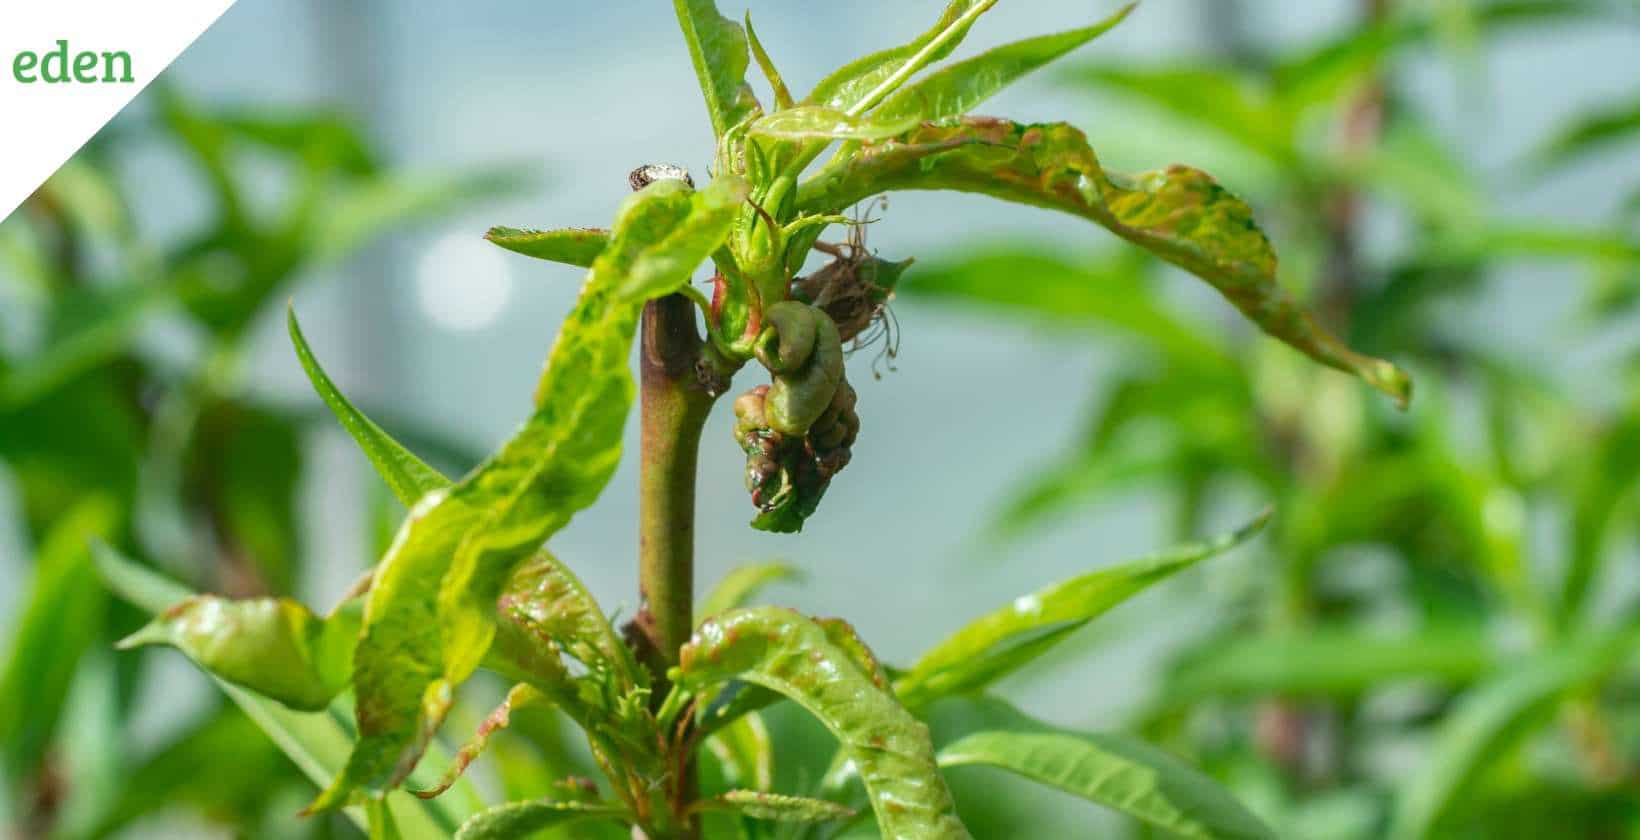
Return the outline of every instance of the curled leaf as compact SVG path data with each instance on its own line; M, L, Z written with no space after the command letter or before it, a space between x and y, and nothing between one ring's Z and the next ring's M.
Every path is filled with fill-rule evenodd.
M437 784L430 788L411 791L419 798L430 799L442 794L455 784L469 766L483 751L494 733L510 725L512 711L529 705L542 703L546 700L541 693L529 685L520 684L511 689L502 703L485 718L472 738L458 750L450 766Z
M803 105L776 112L756 119L748 126L748 134L785 140L879 140L897 135L913 128L920 119L915 115L902 116L892 121L869 118L855 117L838 110L821 106Z
M706 808L733 811L756 819L786 822L818 822L848 819L856 815L853 810L845 806L828 801L799 796L744 790L731 790L707 802Z
M512 840L532 836L536 833L551 828L591 819L624 820L623 812L616 806L573 802L546 801L542 800L508 803L478 813L464 823L454 835L455 840Z
M325 708L351 677L352 655L361 622L362 601L346 601L328 618L318 618L301 604L282 598L235 600L205 595L192 597L166 610L147 626L120 642L121 649L150 644L171 644L214 675L299 710L317 711Z
M798 205L801 212L832 213L878 194L898 190L954 190L974 192L1081 216L1207 281L1266 332L1324 364L1355 374L1404 405L1410 397L1411 381L1391 363L1356 353L1326 331L1276 281L1276 255L1245 204L1202 171L1179 165L1133 175L1104 171L1082 132L1064 123L1025 125L991 118L968 118L951 125L924 125L892 140L864 144L857 152L828 165L800 187Z
M592 264L579 301L561 330L537 390L537 411L502 449L454 487L426 495L416 504L375 575L353 670L360 738L345 770L310 807L317 812L343 806L359 787L392 788L413 769L449 706L452 690L481 664L496 633L496 602L514 568L602 492L619 459L622 427L635 390L627 361L642 306L649 298L670 293L688 281L689 273L725 240L745 191L744 183L728 177L694 193L681 181L660 181L627 198L618 213L610 245Z
M965 838L970 835L956 817L950 794L934 765L932 744L927 729L855 664L855 657L838 647L822 626L789 610L765 607L735 610L706 621L682 651L678 680L696 690L735 679L758 685L793 699L821 721L836 737L864 783L884 837Z

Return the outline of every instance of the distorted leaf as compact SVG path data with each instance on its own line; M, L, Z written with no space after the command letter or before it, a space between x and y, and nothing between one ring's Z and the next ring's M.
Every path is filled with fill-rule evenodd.
M352 741L353 705L344 697L333 701L325 711L317 713L299 712L217 678L218 687L263 730L312 782L323 785L346 765ZM94 552L98 572L115 594L149 612L160 613L193 595L188 589L131 561L105 545L97 545ZM480 806L477 792L466 779L459 780L453 793L425 803L410 797L396 797L390 801L398 824L411 837L436 837L449 835ZM441 765L451 760L436 743L427 751L432 762ZM362 808L349 808L346 813L362 829L368 825ZM411 777L419 786L433 783L431 779Z
M681 683L698 690L734 679L758 685L783 695L803 706L835 735L870 796L880 829L888 837L960 838L970 836L955 816L950 795L935 766L927 729L855 664L854 657L836 646L821 626L789 610L764 607L731 611L706 621L682 651L679 672Z
M613 805L547 801L512 802L482 811L463 824L454 836L456 840L515 840L531 836L540 831L585 820L600 819L608 820L625 819L622 811Z
M317 262L341 259L377 237L397 228L439 217L462 205L521 191L532 183L528 176L511 167L444 174L380 175L339 190L317 206L308 231L310 258Z
M489 229L484 238L510 251L537 258L585 268L590 267L595 259L608 245L609 231L595 228L570 228L545 231L496 226Z
M915 116L902 118L892 122L885 122L874 117L866 118L855 117L838 110L819 106L803 105L776 112L756 119L750 123L747 130L750 135L788 140L877 140L895 136L915 126L918 120Z
M744 182L720 178L696 193L679 181L659 181L626 199L617 215L610 246L594 261L577 305L564 324L536 392L536 412L502 449L454 487L421 498L377 571L354 664L360 736L347 768L310 808L323 811L344 805L358 787L392 788L410 771L447 710L453 689L480 665L496 632L496 600L514 568L601 492L618 462L622 430L634 388L627 362L641 307L648 298L673 292L725 240L746 192Z
M1032 644L1048 633L1058 639L1152 585L1207 558L1235 547L1261 530L1271 514L1267 512L1240 529L1207 542L1184 545L1152 557L1089 573L1015 599L1008 607L976 619L927 651L895 685L895 692L906 704L914 706L944 695L976 691L1046 651L1044 644Z
M363 600L346 601L330 616L321 619L299 603L278 597L236 600L201 594L169 607L145 628L119 642L122 649L151 644L167 644L177 648L213 675L301 711L323 710L347 683L352 671L352 656L362 619Z
M1066 124L1022 125L1000 120L969 118L956 125L925 125L894 140L865 144L859 152L824 167L800 187L798 205L805 212L834 212L885 191L938 189L976 192L1084 217L1210 283L1262 329L1322 363L1355 374L1404 405L1410 396L1410 380L1390 363L1355 353L1321 328L1276 280L1276 256L1248 207L1201 171L1178 165L1134 176L1103 171L1082 133Z
M856 813L848 807L828 801L799 796L744 790L731 790L706 802L704 807L732 811L757 819L784 822L819 822L848 819Z

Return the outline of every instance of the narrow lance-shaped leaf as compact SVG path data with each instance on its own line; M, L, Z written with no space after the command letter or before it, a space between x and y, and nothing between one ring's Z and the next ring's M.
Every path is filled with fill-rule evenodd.
M916 115L903 116L892 121L881 120L876 117L856 117L835 109L819 106L801 105L758 118L749 124L748 131L750 135L792 140L879 140L895 136L913 128L920 121Z
M856 815L853 810L837 803L805 797L745 790L731 790L704 803L707 809L733 811L756 819L786 822L817 822L847 819Z
M934 764L933 750L927 729L856 665L853 656L837 647L822 626L788 609L764 607L736 610L707 620L683 649L677 678L686 686L698 690L736 678L783 694L807 709L835 735L863 781L884 837L963 838L970 836L955 815L951 797Z
M1390 363L1356 353L1324 330L1276 281L1276 255L1245 204L1201 171L1179 165L1131 176L1102 170L1083 133L1066 124L1023 125L989 118L968 118L955 125L925 125L897 138L863 145L859 152L828 165L800 187L798 204L801 212L831 213L881 193L899 190L954 190L974 192L1081 216L1207 281L1265 331L1324 364L1355 374L1404 405L1410 396L1410 380Z
M845 65L823 79L805 99L803 104L819 105L855 115L868 111L918 70L946 57L958 46L979 16L996 4L997 0L952 0L933 27L908 44L871 54Z
M121 518L116 500L104 495L89 495L62 514L43 539L33 559L32 580L28 583L0 680L0 767L14 779L29 777L39 770L43 754L54 738L82 656L101 632L106 593L97 578L87 540L111 537Z
M708 594L701 602L697 615L702 619L748 604L753 597L765 587L778 581L795 579L801 576L800 570L790 564L779 562L769 562L742 566L731 570Z
M758 38L751 21L750 11L748 8L744 20L745 33L753 56L771 87L775 98L776 109L781 110L793 107L794 100L781 75L774 65L772 60Z
M547 829L593 819L626 820L620 808L611 805L548 801L526 801L509 803L480 812L463 824L454 836L456 840L512 840L532 836Z
M981 765L1003 769L1134 817L1173 836L1219 840L1269 840L1277 835L1209 777L1170 755L1133 738L1117 734L1068 732L1030 719L1001 700L983 699L988 726L963 736L941 749L938 757L941 767Z
M292 306L287 309L287 328L299 361L318 395L356 442L397 498L407 506L411 506L425 494L448 486L449 480L389 436L376 424L356 409L336 387L314 356L301 329Z
M1185 545L1151 557L1082 575L1019 598L1005 608L976 619L926 652L895 685L896 694L912 706L946 694L974 691L1021 666L1076 629L1153 584L1214 555L1234 547L1258 532L1269 518L1268 512L1238 530L1207 542Z
M749 62L747 38L740 26L720 13L712 0L674 0L674 8L690 54L716 136L720 137L759 107L744 78Z
M608 246L609 230L593 228L571 228L541 231L498 226L490 229L485 235L485 239L505 249L528 256L585 268L590 267L595 259Z
M1576 687L1599 678L1633 652L1640 636L1632 627L1622 632L1580 639L1509 667L1495 678L1461 697L1436 733L1431 754L1403 781L1387 836L1395 840L1414 840L1434 836L1442 816L1488 763L1498 761L1557 700Z
M214 675L299 710L322 711L346 685L351 674L352 656L361 623L362 599L345 602L330 617L319 618L301 604L285 598L261 598L237 601L204 594L187 599L165 610L152 623L120 642L121 649L150 644L171 644Z
M359 787L392 788L412 769L448 709L453 689L479 666L495 634L495 602L514 567L600 494L618 462L622 429L634 388L627 362L639 312L646 299L674 291L726 237L747 187L736 179L720 179L696 193L679 181L660 181L627 199L618 213L610 246L593 263L578 303L563 326L537 390L535 414L502 449L454 487L425 496L415 506L377 572L366 609L353 675L360 736L346 769L310 808L326 811L346 804Z
M905 119L937 121L965 114L1016 80L1102 35L1126 18L1136 5L1129 4L1099 23L1075 30L1028 39L996 48L974 58L950 65L895 93L870 113L878 124L889 124Z

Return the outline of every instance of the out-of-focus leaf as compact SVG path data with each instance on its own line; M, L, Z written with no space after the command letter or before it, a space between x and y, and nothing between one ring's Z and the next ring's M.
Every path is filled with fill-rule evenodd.
M1591 588L1596 582L1612 533L1619 524L1623 499L1631 497L1640 479L1640 406L1631 402L1631 408L1613 423L1587 448L1587 462L1581 465L1572 494L1573 503L1569 555L1556 613L1562 626L1570 627L1580 618Z
M1640 99L1604 107L1584 115L1571 124L1562 126L1558 132L1530 157L1536 169L1543 171L1567 165L1640 138Z
M246 591L284 593L296 588L300 557L297 505L304 464L302 430L295 416L280 409L218 399L204 406L194 424L192 443L186 454L186 500L209 514L221 553L230 559L222 564L222 574L232 577Z
M1169 754L1130 737L1107 733L1077 733L1057 729L1029 718L998 699L986 698L975 701L988 707L982 716L989 724L942 747L937 757L942 768L977 765L1001 768L1132 816L1173 836L1199 838L1274 838L1275 833L1211 778Z
M370 801L367 805L368 840L403 840L403 836L393 815L387 800L385 798Z
M747 38L739 24L719 13L713 0L674 0L674 8L691 57L714 131L714 136L720 137L760 107L744 78L749 62Z
M758 712L749 712L738 717L731 723L718 729L705 739L704 745L718 760L723 769L726 781L732 786L743 786L766 793L773 787L773 747L769 732Z
M120 642L121 649L151 644L172 645L215 676L302 711L322 711L349 681L353 649L361 624L363 600L347 601L332 615L321 619L299 603L284 598L262 598L238 601L207 595L191 597L166 609L151 624Z
M1298 158L1290 120L1273 98L1267 86L1234 70L1190 66L1143 68L1126 65L1115 67L1098 66L1071 68L1062 78L1070 85L1097 85L1136 97L1192 125L1207 128L1272 161L1291 165Z
M820 81L802 103L823 106L854 115L865 113L921 69L948 56L964 38L978 17L995 5L998 0L951 0L933 27L908 44L871 54L844 65Z
M1435 733L1431 755L1403 780L1387 836L1395 840L1415 840L1436 835L1441 818L1489 763L1498 762L1566 693L1600 678L1633 652L1640 636L1632 627L1620 632L1582 638L1509 665L1493 678L1462 696Z
M611 805L544 800L509 803L482 811L463 824L455 835L455 840L513 840L533 836L540 831L585 820L627 820L621 808Z
M590 267L595 259L608 245L609 231L595 228L570 228L545 231L496 226L484 234L486 239L510 251L541 259L582 267Z
M176 283L168 280L123 284L114 288L79 290L65 297L55 315L53 333L42 350L30 358L18 360L0 381L0 409L8 410L46 396L63 383L103 363L126 349L146 319L156 311L175 301Z
M1430 630L1408 634L1387 635L1350 627L1321 626L1284 636L1231 637L1213 641L1194 651L1174 668L1165 683L1163 700L1181 702L1217 695L1353 696L1406 679L1432 679L1462 685L1488 674L1501 663L1485 635L1477 630Z
M858 153L826 166L800 186L799 207L806 212L835 212L885 191L942 189L968 191L1081 216L1191 272L1215 287L1263 330L1322 363L1356 375L1404 405L1410 397L1410 380L1391 363L1356 353L1329 334L1276 282L1276 254L1253 220L1250 208L1200 171L1179 166L1132 176L1103 171L1082 132L1064 124L1026 126L1000 120L969 118L956 125L926 125L896 139L863 145Z
M353 438L400 502L409 507L426 494L448 486L449 480L398 443L369 418L357 410L335 386L312 353L291 306L287 311L287 326L296 354L314 389L343 427Z
M279 703L218 679L217 684L280 748L312 782L323 784L344 766L352 743L352 704L343 696L319 714L294 711ZM104 581L117 595L149 612L158 613L194 595L186 588L131 561L105 545L95 546L96 566ZM480 806L477 791L463 778L453 793L425 803L408 796L396 797L389 801L398 823L409 837L446 837ZM367 828L367 820L362 808L348 808L345 813L361 828ZM427 751L435 763L444 764L450 760L437 745ZM413 776L416 784L430 784L432 780Z
M864 783L884 837L942 838L970 836L955 816L950 795L935 766L928 730L856 665L854 657L837 647L822 627L790 610L763 607L738 609L707 620L682 651L678 672L681 683L697 690L736 679L768 688L799 703L832 731Z
M105 592L97 578L88 544L90 540L111 538L122 517L118 506L110 497L90 495L68 511L44 537L33 561L33 579L22 591L27 593L0 677L0 755L6 776L19 781L32 777L54 735L81 657L102 632Z
M1207 558L1233 548L1260 531L1271 514L1267 512L1236 531L1205 542L1184 545L1144 559L1082 575L1016 599L1007 607L976 619L931 648L895 684L895 692L907 705L918 706L944 695L974 692L1043 653L1047 647L1032 643L1052 633L1057 640L1152 585Z
M915 116L902 118L891 122L879 120L875 115L869 118L854 117L841 111L821 106L801 105L761 117L748 124L748 133L752 135L789 140L879 140L900 134L915 126L918 121Z
M1057 321L1092 322L1114 328L1163 350L1172 364L1199 363L1221 368L1229 361L1220 345L1203 337L1211 331L1172 312L1160 303L1149 279L1151 258L1133 248L1069 259L1045 244L1035 247L1002 246L978 249L925 265L921 262L899 287L908 297L986 305L998 311L1012 311Z
M768 585L784 580L801 579L802 573L797 567L781 562L766 562L738 567L727 574L702 601L698 614L702 620L745 605L759 592Z
M532 179L515 169L490 170L442 175L382 176L362 182L327 198L317 206L308 235L312 261L323 262L343 258L376 237L399 227L439 217L462 205L519 191L530 185Z
M806 797L747 790L732 790L705 802L705 808L733 811L756 819L785 822L820 822L847 819L856 815L853 810L837 803Z
M1018 79L1093 40L1118 24L1135 8L1136 4L1128 4L1106 19L1091 26L1011 43L941 69L911 85L900 89L872 111L872 119L887 125L902 120L941 120L965 114Z
M255 108L219 110L209 115L209 119L219 124L237 137L271 150L296 157L320 166L332 166L353 175L370 175L377 171L378 163L356 123L345 114L304 107L285 111L268 103L258 103Z
M643 302L676 290L727 236L745 196L745 182L721 177L696 193L680 181L659 181L628 198L618 213L610 245L593 264L579 300L560 333L536 393L536 413L500 451L451 489L426 495L416 505L376 575L355 660L354 680L360 735L347 768L311 806L316 812L341 807L360 786L389 790L405 777L448 709L452 690L482 662L496 631L496 601L513 569L601 492L619 460L622 429L634 388L627 361Z

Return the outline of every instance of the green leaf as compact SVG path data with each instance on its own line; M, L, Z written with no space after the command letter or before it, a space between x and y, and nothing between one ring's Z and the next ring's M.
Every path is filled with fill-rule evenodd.
M1208 282L1269 334L1325 364L1355 374L1404 405L1410 396L1410 380L1390 363L1355 353L1321 328L1276 280L1276 254L1253 220L1251 209L1201 171L1178 165L1134 176L1103 171L1081 131L1063 123L1025 126L1002 120L969 118L956 125L925 125L896 139L863 145L858 153L828 165L799 187L800 212L833 213L885 191L942 189L969 191L1082 216Z
M906 119L937 121L963 115L1018 79L1093 40L1121 22L1137 5L1130 3L1111 16L1092 26L1015 42L941 69L910 86L902 88L871 112L872 119L882 125Z
M769 791L773 783L773 746L770 734L759 713L748 712L739 716L731 723L716 730L705 739L704 745L718 760L728 784L736 786L747 786L757 791Z
M853 810L837 803L806 797L746 790L731 790L704 803L708 809L732 811L755 819L786 822L818 822L848 819L856 815Z
M1182 66L1141 67L1127 65L1075 67L1061 77L1072 86L1099 86L1138 99L1179 119L1187 128L1208 130L1274 162L1295 166L1298 156L1292 116L1273 98L1267 85L1229 68Z
M1632 101L1606 106L1584 115L1562 128L1530 157L1535 168L1542 171L1567 165L1629 142L1640 136L1640 98Z
M868 111L921 69L948 56L964 38L977 18L996 4L997 0L952 0L933 27L908 44L868 55L847 64L822 79L802 104L819 105L857 116Z
M737 679L772 690L802 705L834 734L865 785L885 837L958 838L970 836L955 816L950 795L935 766L928 730L856 665L853 655L839 648L822 626L787 609L760 607L735 610L707 620L682 650L679 681L695 690Z
M1147 558L1082 575L1014 600L1009 606L976 619L926 652L895 685L896 694L913 707L945 695L976 691L1043 653L1052 643L1152 585L1207 558L1233 548L1259 532L1271 514L1267 512L1236 531L1207 542L1188 544Z
M608 805L543 800L510 803L485 810L464 823L454 836L456 840L514 840L532 836L537 832L590 819L624 820L625 816L619 808Z
M794 100L781 75L775 67L771 59L758 38L753 27L749 9L745 13L744 23L745 31L753 56L771 87L775 98L776 110L788 109L794 106Z
M287 326L297 356L315 390L343 427L353 438L400 502L408 507L428 493L448 487L449 480L398 443L366 416L357 410L335 386L314 356L302 332L292 304L287 310Z
M355 661L359 739L347 768L311 807L323 811L344 805L361 785L390 790L411 770L448 709L453 689L480 665L496 632L496 601L514 568L599 495L619 460L622 429L635 387L627 363L639 313L646 299L672 292L688 281L690 272L724 241L746 194L743 181L720 178L697 193L679 181L660 181L627 198L618 213L610 245L592 264L579 301L559 334L536 394L536 412L503 448L457 485L421 498L378 568Z
M312 260L323 262L344 258L377 237L410 224L439 218L464 205L522 191L533 183L530 178L513 167L468 172L380 176L364 180L328 196L316 206L307 235Z
M698 612L702 619L708 618L738 607L744 606L764 588L770 584L784 580L796 580L802 578L802 572L794 566L781 562L768 562L738 567L727 574L701 602Z
M471 763L481 755L494 734L510 725L512 711L532 705L544 705L546 698L540 691L527 684L519 684L512 688L499 706L486 717L473 737L458 750L454 759L437 784L430 788L411 791L417 798L430 799L443 794L459 780Z
M1624 500L1633 496L1640 478L1640 407L1632 401L1630 409L1588 443L1588 459L1576 467L1575 484L1571 492L1572 510L1567 566L1556 606L1556 617L1562 627L1572 627L1582 617L1591 587L1596 584L1614 531L1623 523L1622 508Z
M0 371L0 410L11 410L47 396L64 383L106 362L127 349L149 317L174 302L179 283L174 277L123 284L112 288L76 290L64 296L57 304L57 324L43 348L30 358L19 360L15 368Z
M904 117L891 122L880 121L874 116L867 118L855 117L838 110L820 106L802 105L757 118L748 125L748 135L788 140L880 140L900 134L914 127L919 119L915 116Z
M1501 663L1485 635L1474 629L1429 629L1411 633L1387 634L1354 627L1324 625L1288 635L1216 638L1180 662L1166 680L1163 691L1168 701L1182 703L1210 696L1324 696L1348 698L1402 680L1432 678L1461 685L1483 676Z
M302 711L322 711L346 685L352 670L352 655L362 619L363 600L347 601L331 617L319 618L302 605L285 598L261 598L237 601L208 595L194 596L164 610L152 623L118 643L122 650L149 644L173 645L213 675Z
M1530 732L1567 692L1597 680L1633 653L1640 634L1632 630L1584 638L1506 666L1497 676L1462 696L1440 724L1429 755L1403 780L1387 836L1393 840L1416 840L1437 835L1440 817L1462 797L1472 781Z
M1118 734L1085 734L1058 730L1024 716L1001 701L987 701L997 708L988 716L1005 720L1004 726L973 732L940 749L938 758L941 768L980 765L1000 768L1127 814L1172 836L1195 838L1274 838L1276 834L1209 777L1172 756L1138 740Z
M610 231L594 228L571 228L543 231L498 226L490 229L485 235L486 239L510 251L541 259L582 267L590 267L595 259L608 245Z
M1033 245L1003 245L973 248L927 264L920 262L899 288L909 298L980 305L998 312L1012 312L1063 323L1093 323L1109 327L1164 351L1170 364L1195 363L1222 369L1230 361L1208 327L1171 311L1159 298L1152 276L1155 261L1136 249L1074 256L1060 254L1046 242Z
M751 90L744 80L749 61L747 39L740 26L719 13L713 0L674 0L674 8L692 60L716 137L720 137L731 128L741 122L759 107Z
M217 678L218 687L265 732L311 781L322 785L345 765L352 740L352 704L344 697L333 702L323 713L299 712ZM96 566L103 579L116 594L149 612L158 613L194 594L186 588L128 559L104 544L95 545ZM390 802L399 825L411 837L434 837L450 835L477 807L480 797L468 781L460 781L454 793L426 803L407 797L394 797ZM362 809L350 808L347 815L363 829L368 825ZM449 758L435 745L428 754L436 763L447 763Z
M53 739L81 658L102 632L105 591L98 581L87 542L112 537L121 520L121 509L111 497L89 494L65 513L47 533L34 556L32 580L22 591L26 592L0 680L0 766L11 779L22 781L40 771L44 753Z

